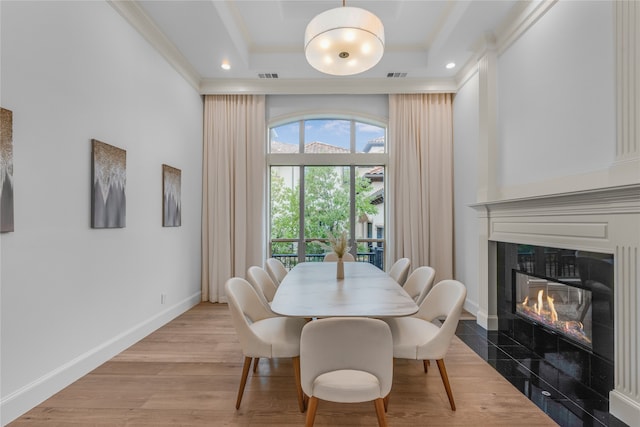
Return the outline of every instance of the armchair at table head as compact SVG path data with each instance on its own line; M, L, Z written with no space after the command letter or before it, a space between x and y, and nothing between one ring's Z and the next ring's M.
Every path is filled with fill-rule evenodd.
M414 300L419 307L432 287L435 276L435 271L432 267L424 266L416 269L411 273L405 282L403 288Z
M326 262L337 262L339 258L335 252L328 252L324 257L323 261ZM344 262L354 262L355 260L354 256L350 253L348 252L344 254L342 258Z
M391 333L387 324L378 319L353 317L355 318L329 318L312 321L303 328L300 345L301 355L301 382L304 393L310 397L306 425L312 427L319 400L347 403L374 401L379 426L386 426L385 413L388 396L391 389L393 377L393 350Z
M245 359L237 397L236 408L237 410L240 406L252 359L267 358L293 358L295 383L300 411L304 413L304 406L302 392L300 385L300 337L302 329L307 321L303 319L282 317L275 315L258 295L255 289L245 280L241 278L231 278L224 284L233 323L236 330Z
M444 362L444 358L448 350L458 324L466 294L466 288L461 282L454 280L444 280L437 283L426 296L422 302L417 313L410 317L395 318L385 319L390 327L393 337L394 358L417 360L422 360L426 373L428 360L436 360L452 411L456 409ZM435 320L444 317L441 326L437 326Z
M266 270L270 276L273 280L276 286L280 284L288 272L283 263L279 260L275 258L270 258L266 260Z
M393 278L397 283L403 286L407 278L408 273L410 268L410 260L407 258L400 258L392 265L389 271L389 276Z

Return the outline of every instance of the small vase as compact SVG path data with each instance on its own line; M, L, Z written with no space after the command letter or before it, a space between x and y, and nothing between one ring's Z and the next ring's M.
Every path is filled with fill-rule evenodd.
M338 279L344 279L344 263L342 259L343 258L339 258L337 262L337 266L336 277Z

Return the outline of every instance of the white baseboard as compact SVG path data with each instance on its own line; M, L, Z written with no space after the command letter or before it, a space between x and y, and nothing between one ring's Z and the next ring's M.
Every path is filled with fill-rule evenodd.
M0 403L0 422L3 426L9 423L102 364L181 314L201 302L201 293L197 292L174 305L107 341L37 379L31 383L4 397Z
M633 400L629 397L613 389L609 394L610 402L610 407L609 412L615 416L615 417L624 422L631 427L640 427L640 402L636 400Z
M470 313L477 318L479 310L479 305L478 303L474 301L466 300L463 306L464 310L465 310Z
M485 329L488 330L498 330L498 319L496 315L490 315L485 311L479 310L476 316L477 318L477 323Z

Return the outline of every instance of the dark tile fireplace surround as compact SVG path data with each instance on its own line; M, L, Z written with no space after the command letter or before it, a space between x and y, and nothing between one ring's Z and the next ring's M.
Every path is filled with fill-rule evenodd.
M613 255L597 253L582 253L578 251L536 246L506 243L498 243L497 249L498 271L497 281L498 303L497 307L499 330L542 356L554 366L562 370L579 382L606 397L614 385L614 370L613 351L614 347L613 266ZM514 271L526 273L530 276L557 282L590 292L592 300L589 309L592 319L592 350L577 343L556 330L551 329L515 313Z
M547 383L549 390L557 390L560 398L567 396L571 403L582 406L582 410L593 415L581 424L567 423L573 425L610 425L608 414L608 394L614 387L614 355L613 254L587 253L573 250L499 242L497 246L497 301L498 331L494 332L497 347L507 351L499 345L509 341L511 348L531 355L519 359L526 369L536 373L544 384L528 385L543 390ZM579 318L590 331L588 342L582 342L564 334L558 329L516 312L516 305L522 306L522 301L516 301L515 281L521 282L523 278L543 288L556 298L556 306L563 307L563 300L572 299L581 303L574 311L580 312ZM558 308L561 320L563 311L571 311L564 308ZM564 288L572 290L554 291L548 289ZM554 417L560 425L566 423ZM554 324L565 323L555 320ZM567 293L573 298L566 298Z

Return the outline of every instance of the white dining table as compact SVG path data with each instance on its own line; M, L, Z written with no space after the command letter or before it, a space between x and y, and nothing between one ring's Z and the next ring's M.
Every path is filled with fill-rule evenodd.
M298 264L288 273L278 287L270 308L277 314L285 316L310 318L317 317L396 317L414 315L418 310L418 306L399 284L386 273L370 263L356 262L344 262L344 279L336 279L337 262L308 262Z

